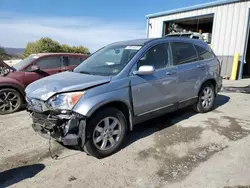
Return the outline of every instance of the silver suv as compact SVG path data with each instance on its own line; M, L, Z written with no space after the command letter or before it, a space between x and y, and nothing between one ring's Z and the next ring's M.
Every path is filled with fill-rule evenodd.
M220 76L220 65L218 59L206 43L199 40L179 38L172 38L149 39L144 39L119 42L111 44L102 48L88 58L71 72L67 72L61 73L41 79L29 85L26 89L26 99L28 103L28 111L32 112L33 124L33 129L41 135L46 138L52 137L66 145L77 146L84 150L89 154L98 158L105 157L112 154L118 150L125 139L127 132L133 130L133 126L139 123L176 110L189 106L193 106L196 111L202 113L210 111L213 107L216 96L222 85L222 80Z

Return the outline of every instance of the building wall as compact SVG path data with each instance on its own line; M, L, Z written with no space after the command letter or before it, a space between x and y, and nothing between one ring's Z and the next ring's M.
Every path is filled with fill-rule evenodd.
M250 1L244 1L240 2L222 5L211 7L190 11L169 15L151 18L149 18L148 35L149 38L162 37L164 21L168 21L185 18L205 15L208 14L214 14L214 19L212 37L212 41L211 46L216 55L223 59L222 72L222 76L227 76L231 74L232 62L232 56L237 52L242 55L244 50L248 18L250 5Z

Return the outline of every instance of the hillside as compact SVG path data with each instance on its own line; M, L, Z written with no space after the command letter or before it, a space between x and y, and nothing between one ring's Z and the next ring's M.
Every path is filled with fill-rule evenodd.
M8 54L14 56L19 56L23 53L24 49L25 48L16 48L4 47L4 48L7 53Z

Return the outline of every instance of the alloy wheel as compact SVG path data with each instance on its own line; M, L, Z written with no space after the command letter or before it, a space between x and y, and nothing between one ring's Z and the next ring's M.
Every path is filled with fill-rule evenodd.
M94 130L93 135L93 142L96 147L100 150L107 150L113 148L118 142L121 136L121 124L119 120L117 118L113 117L106 117L98 123Z
M15 111L20 105L20 101L19 97L16 92L10 91L2 91L4 92L0 92L0 112L3 113L7 113Z
M201 101L203 108L207 109L210 108L213 103L214 98L214 94L212 88L210 87L205 87L202 94L201 99Z

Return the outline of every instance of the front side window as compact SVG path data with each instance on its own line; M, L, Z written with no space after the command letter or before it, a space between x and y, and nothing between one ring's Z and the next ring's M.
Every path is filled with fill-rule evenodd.
M171 44L172 50L174 61L174 65L179 65L188 63L198 61L198 58L196 50L193 45L194 44L188 43L176 42L172 42Z
M128 63L135 55L140 49L143 46L133 45L117 45L113 44L115 45L110 45L101 49L92 55L84 61L84 62L74 69L74 72L80 73L97 75L110 76L118 74Z
M171 59L170 52L169 43L162 43L164 44L160 44L153 47L141 58L137 64L137 68L138 70L140 66L147 65L154 66L155 69L160 69L168 67L171 65Z
M40 59L36 62L35 61L35 65L40 66L38 67L42 70L51 69L59 68L62 67L62 63L61 58L60 56L55 56L57 57L44 57Z
M206 49L197 45L195 45L196 48L199 54L200 58L200 60L204 60L213 58L215 56L213 54Z

